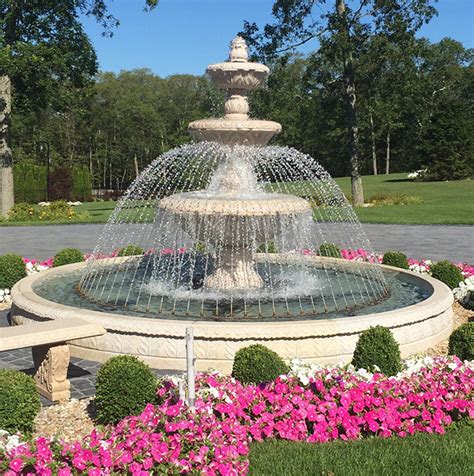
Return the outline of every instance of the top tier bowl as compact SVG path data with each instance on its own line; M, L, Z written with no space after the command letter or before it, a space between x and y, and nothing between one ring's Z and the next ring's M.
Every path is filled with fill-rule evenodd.
M208 65L207 72L216 86L223 90L229 91L230 90L250 92L262 84L270 72L269 68L263 64L246 62L224 62Z

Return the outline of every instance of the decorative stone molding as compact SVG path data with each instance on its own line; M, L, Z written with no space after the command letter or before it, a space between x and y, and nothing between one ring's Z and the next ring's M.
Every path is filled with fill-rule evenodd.
M35 373L34 378L38 391L44 396L50 400L54 401L67 400L70 396L70 383L67 378L67 374L70 358L69 346L63 342L59 344L37 346L32 348L33 359L35 368Z

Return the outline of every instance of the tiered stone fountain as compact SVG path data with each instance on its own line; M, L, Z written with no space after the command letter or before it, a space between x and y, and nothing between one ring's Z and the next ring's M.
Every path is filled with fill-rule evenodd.
M12 290L12 320L16 324L32 321L77 318L100 325L108 331L104 336L77 340L71 344L71 355L101 361L120 353L136 354L153 366L166 369L185 369L185 328L194 326L197 369L213 368L229 373L235 352L248 344L263 343L286 359L298 358L313 362L337 362L350 360L359 334L373 324L391 328L404 356L437 344L448 336L452 327L452 293L443 283L429 277L371 262L351 262L335 257L321 256L321 243L330 242L344 248L370 250L370 244L355 214L334 180L314 159L293 149L265 145L281 128L279 123L248 118L247 94L262 83L269 73L268 67L248 61L246 43L238 37L232 43L229 61L208 66L210 78L227 93L224 118L199 120L189 124L189 132L201 142L182 146L159 156L144 170L119 202L88 262L55 268L19 281ZM116 252L129 244L142 246L144 255L119 257Z
M291 218L312 212L308 201L287 194L267 193L258 190L256 176L249 161L238 162L239 156L235 154L220 162L208 188L203 191L175 194L160 201L159 207L179 217L184 229L196 240L209 240L219 258L214 272L206 278L204 285L209 289L230 290L246 290L263 287L263 281L255 268L253 243L275 238L281 228L281 217ZM232 41L229 61L211 65L207 68L207 72L218 87L226 91L225 116L220 119L206 119L192 122L187 130L199 140L214 141L228 146L243 145L264 146L276 134L281 131L281 125L277 122L249 119L248 93L259 86L269 74L269 69L261 64L248 62L247 46L242 38L238 37ZM195 216L204 217L209 222L216 221L210 228L221 226L226 231L216 236L223 237L218 241L215 234L207 237L196 234ZM260 231L266 228L266 236ZM265 225L273 223L270 227Z

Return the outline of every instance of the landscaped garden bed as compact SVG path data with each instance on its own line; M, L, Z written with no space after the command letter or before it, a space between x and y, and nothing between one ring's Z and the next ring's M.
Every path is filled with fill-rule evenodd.
M197 402L192 410L179 395L179 377L168 377L156 380L156 396L147 396L142 403L143 411L132 411L136 415L112 420L100 409L101 399L75 400L39 410L31 432L0 434L0 472L10 476L22 474L58 475L81 474L182 474L197 473L221 475L254 474L316 474L323 472L358 474L356 466L362 454L378 454L380 461L364 466L367 471L391 467L398 458L400 472L433 473L451 471L457 458L464 453L472 436L474 375L472 325L457 336L458 347L445 343L401 364L395 342L393 371L386 370L386 375L370 364L324 367L293 361L288 372L279 364L269 366L277 371L269 383L259 383L252 357L244 361L242 381L257 382L244 385L234 378L217 373L197 374ZM430 261L409 259L398 253L375 255L364 250L337 250L344 259L381 262L425 273L436 269ZM42 262L23 258L24 274L33 274L55 266L89 258L76 250L63 250L53 258ZM460 276L466 280L453 291L463 304L471 291L474 268L464 263L454 264L442 265L441 279ZM139 395L140 382L122 378L123 369L115 381L124 386L121 390L107 389L104 400L127 408L131 397L107 398L130 390L130 395ZM455 303L455 328L473 319L473 312ZM387 348L384 338L375 334L375 350L371 351L377 361ZM465 361L454 356L442 357L460 347L468 356ZM425 467L419 470L414 448L424 453ZM128 248L117 251L116 255L143 253L144 249ZM341 467L337 461L347 452L347 464ZM468 457L459 467L461 472L470 465ZM337 248L328 245L323 249L332 255ZM8 301L8 294L3 291L4 306ZM436 454L444 454L441 462ZM161 253L175 253L167 249Z
M127 417L116 425L95 430L87 437L77 442L57 442L42 438L22 443L16 440L8 442L0 452L0 467L5 474L58 474L147 474L152 470L159 474L189 473L195 471L207 474L246 474L250 443L276 439L320 444L336 440L363 440L372 441L370 437L392 438L397 447L399 439L418 433L443 434L453 425L467 424L474 416L473 390L474 386L474 366L455 357L441 358L405 361L402 371L391 377L350 366L322 367L293 362L290 372L267 384L244 386L232 378L217 373L199 374L197 378L197 397L195 409L191 409L179 398L176 379L162 379L157 382L156 402L147 404L143 412L136 416ZM265 447L252 446L254 452L263 452Z

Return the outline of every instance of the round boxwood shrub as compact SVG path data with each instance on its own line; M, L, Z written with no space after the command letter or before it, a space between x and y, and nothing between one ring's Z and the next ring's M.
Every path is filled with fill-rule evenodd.
M449 349L448 353L451 355L455 355L462 360L474 360L474 322L467 322L462 325L455 330L451 335L449 339Z
M402 364L400 354L399 346L389 329L381 326L376 326L368 329L361 333L354 352L352 363L356 369L365 369L371 372L375 372L376 365L384 375L390 376L394 375L402 370Z
M264 346L259 344L255 344L241 349L235 354L232 373L232 376L238 380L243 384L258 384L271 381L277 378L279 375L287 373L289 369L282 359L278 354Z
M7 254L0 257L0 289L6 288L11 289L14 284L26 276L26 270L25 265L22 259L19 255L11 254Z
M74 248L66 248L59 251L55 256L53 260L53 267L57 267L60 266L84 261L84 257L82 252L78 249Z
M382 264L391 266L403 269L409 269L409 265L408 262L407 257L404 253L396 251L387 251L383 257Z
M320 256L337 258L341 258L342 256L341 252L338 246L333 243L322 243L319 247L319 254Z
M33 422L41 407L40 400L33 378L21 372L7 369L0 369L0 428L11 433L19 432L23 434L30 434L33 429Z
M448 260L443 260L431 266L430 269L432 276L446 284L446 285L452 289L458 287L459 283L463 281L464 278L459 268Z
M142 412L147 403L154 403L157 386L157 379L150 368L136 357L127 355L121 355L110 359L100 368L97 374L96 389L96 395L97 417L100 422L106 424L115 424L125 417L131 415L137 415Z
M260 244L257 249L258 254L259 253L278 253L278 249L274 241L268 241L270 242Z
M132 245L128 245L123 248L119 250L118 255L120 257L142 255L144 254L144 249L138 246Z

